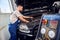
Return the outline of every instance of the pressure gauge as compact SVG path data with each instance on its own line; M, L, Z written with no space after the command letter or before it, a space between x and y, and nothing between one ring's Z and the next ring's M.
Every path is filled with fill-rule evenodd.
M55 32L52 30L51 29L48 33L48 34L50 38L54 38L55 36Z
M41 30L41 34L45 34L46 30L47 29L43 28Z

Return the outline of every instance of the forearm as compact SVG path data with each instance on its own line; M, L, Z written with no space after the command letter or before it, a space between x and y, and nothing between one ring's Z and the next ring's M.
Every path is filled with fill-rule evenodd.
M32 18L34 17L26 16L22 16L25 18Z
M19 19L23 22L28 23L30 21L26 20L23 16L20 16Z

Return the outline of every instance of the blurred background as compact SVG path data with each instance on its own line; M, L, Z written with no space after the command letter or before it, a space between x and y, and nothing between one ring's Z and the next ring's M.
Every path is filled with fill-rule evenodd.
M0 40L8 40L10 36L9 34L8 27L9 21L9 17L14 8L12 6L14 0L12 0L12 4L11 5L11 0L0 0Z

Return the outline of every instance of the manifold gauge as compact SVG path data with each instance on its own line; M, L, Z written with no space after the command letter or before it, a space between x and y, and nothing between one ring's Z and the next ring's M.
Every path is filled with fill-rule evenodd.
M48 33L48 35L50 38L54 38L55 36L55 32L52 30L51 29Z
M41 34L45 34L46 30L47 29L43 28L41 30Z

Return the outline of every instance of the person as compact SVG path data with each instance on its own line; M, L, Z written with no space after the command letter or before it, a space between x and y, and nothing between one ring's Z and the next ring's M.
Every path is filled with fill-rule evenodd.
M25 23L29 23L29 21L25 19L28 18L32 18L34 17L26 16L22 15L21 12L22 10L23 12L23 6L22 5L18 5L16 10L13 12L12 13L10 16L10 20L9 29L10 35L11 35L9 40L17 40L16 33L16 31L18 27L18 25L20 22L21 21Z

